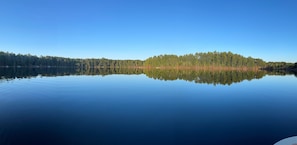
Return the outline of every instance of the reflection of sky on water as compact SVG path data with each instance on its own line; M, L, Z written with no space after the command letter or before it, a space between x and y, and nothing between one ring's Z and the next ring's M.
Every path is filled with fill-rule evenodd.
M0 129L5 130L2 136L9 140L16 138L15 144L23 142L31 143L35 141L33 137L39 134L40 141L52 140L54 144L75 143L79 144L88 141L92 144L100 143L105 144L191 144L232 144L240 142L240 144L272 144L285 137L295 135L297 131L296 127L297 117L297 101L295 88L297 84L295 76L266 76L258 80L244 81L230 85L215 85L190 83L182 80L170 81L161 81L148 78L144 75L125 75L89 76L83 75L81 76L47 77L40 77L29 79L17 79L0 84L0 113L1 117L0 124ZM27 130L31 130L30 135Z

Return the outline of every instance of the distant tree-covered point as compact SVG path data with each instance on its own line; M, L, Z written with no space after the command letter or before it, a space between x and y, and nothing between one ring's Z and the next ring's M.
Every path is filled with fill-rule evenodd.
M297 72L297 63L293 64L295 63L280 62L267 62L266 65L265 69L268 70L278 71L279 70L293 71Z

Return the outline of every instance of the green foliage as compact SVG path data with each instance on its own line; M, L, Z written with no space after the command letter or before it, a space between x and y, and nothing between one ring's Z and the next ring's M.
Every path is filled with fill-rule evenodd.
M201 53L189 54L180 56L172 55L162 55L151 57L145 60L144 66L156 68L157 67L203 67L207 66L222 67L264 67L266 64L263 60L250 57L247 58L237 54L234 54L230 52L210 52L206 53Z
M227 67L238 68L242 67L249 68L260 68L268 70L297 70L297 64L282 62L269 62L267 63L261 59L257 59L250 57L244 57L240 55L229 52L216 52L201 53L189 54L180 56L174 55L162 55L150 57L144 61L138 60L113 60L104 58L98 59L75 59L60 57L46 56L42 56L38 57L30 54L24 55L5 52L0 52L0 67L62 67L85 68L87 69L92 68L135 68L139 67L156 68L184 68L191 67L189 68L218 67Z
M17 55L13 53L9 53L1 52L0 50L0 66L3 67L64 67L85 68L112 68L133 67L139 67L143 65L143 61L139 60L114 60L102 58L103 59L75 59L59 57L45 56L38 57L29 54L25 55L21 55L19 54Z
M296 64L283 62L268 62L266 68L264 69L269 70L289 70L294 69L294 68Z

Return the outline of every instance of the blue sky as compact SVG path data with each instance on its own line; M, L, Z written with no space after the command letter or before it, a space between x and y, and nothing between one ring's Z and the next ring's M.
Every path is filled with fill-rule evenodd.
M215 51L229 51L247 56L261 58L267 61L278 61L297 62L297 0L291 0L79 0L5 0L0 2L0 50L17 53L38 55L50 55L77 58L95 58L128 59L145 59L150 56L162 54L175 54L179 55L189 53Z

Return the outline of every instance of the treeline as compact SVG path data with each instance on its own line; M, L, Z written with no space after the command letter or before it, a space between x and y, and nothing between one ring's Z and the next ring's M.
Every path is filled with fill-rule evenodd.
M281 62L269 62L265 65L267 65L265 68L265 70L282 71L293 71L297 72L297 63L293 63Z
M143 61L139 60L115 60L103 58L101 59L79 59L77 62L76 67L83 68L133 68L142 67L143 65Z
M201 53L189 54L180 56L174 55L164 55L154 56L149 58L144 61L138 60L115 60L103 58L99 59L77 59L60 57L46 56L37 56L28 54L26 55L17 54L5 52L0 52L0 67L31 67L35 68L38 67L65 67L82 68L86 69L91 68L153 68L168 68L170 69L175 68L181 69L185 68L198 69L211 69L215 68L232 70L233 69L248 69L252 68L257 69L274 70L278 70L297 71L297 63L275 62L266 62L261 59L249 57L243 57L242 55L236 54L229 52L213 52Z
M206 67L210 66L217 67L264 67L266 66L266 62L260 59L256 59L251 57L247 57L247 58L237 54L234 54L230 52L210 52L206 53L201 53L189 54L180 56L174 55L162 55L151 57L146 60L144 64L144 66L149 67L154 67L152 68L159 67Z
M72 67L76 66L77 60L75 59L65 58L61 57L43 56L38 57L34 55L26 54L28 55L17 54L5 52L1 52L0 50L0 66L17 67L37 67L58 66L65 66Z
M114 60L102 58L103 59L76 59L60 57L46 56L40 56L40 57L33 55L29 54L25 55L3 52L0 51L0 66L3 67L60 67L91 68L111 68L132 67L138 67L143 66L143 61L139 60Z

